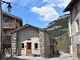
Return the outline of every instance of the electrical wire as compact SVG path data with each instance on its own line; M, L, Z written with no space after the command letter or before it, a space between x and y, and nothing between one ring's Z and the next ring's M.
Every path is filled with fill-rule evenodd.
M10 2L11 4L16 5L23 8L27 9L31 9L29 8L27 8L17 4Z

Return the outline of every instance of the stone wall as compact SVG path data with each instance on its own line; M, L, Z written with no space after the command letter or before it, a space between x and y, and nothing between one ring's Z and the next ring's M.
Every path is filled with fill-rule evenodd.
M16 38L17 36L15 32L13 35L12 33L11 43L12 55L13 56L15 56L17 52L16 50L17 46L17 39Z
M77 49L76 40L76 36L72 36L72 43L73 55L72 55L74 58L74 60L78 60L77 53Z
M44 30L40 29L39 30L32 27L30 27L22 29L17 32L17 36L16 33L12 35L12 53L14 56L16 52L18 55L26 55L26 50L27 46L26 43L28 42L32 42L32 51L33 49L32 54L36 54L41 56L42 57L46 57L50 55L50 44L49 46L50 42L49 37L49 33L45 32ZM38 43L39 47L38 45L39 49L38 50L34 50L34 43ZM21 47L21 43L24 43L25 48L24 46L23 50ZM30 41L26 40L28 39L32 39ZM17 38L18 39L15 38L16 36ZM17 46L16 47L16 45L17 45Z
M40 44L40 56L45 57L44 50L45 49L44 46L44 31L43 30L39 30L39 36L40 40L39 38Z
M73 22L75 18L80 11L80 0L77 0L74 5L71 9L70 12L71 18L71 22Z
M77 16L75 18L73 23L72 24L71 31L72 35L71 33L72 37L71 35L72 40L72 44L73 54L74 59L77 60L78 59L77 54L77 47L76 49L77 44L80 44L80 39L79 41L80 37L79 39L80 35L80 16L79 18L80 14L80 11ZM76 20L78 20L79 26L76 21Z

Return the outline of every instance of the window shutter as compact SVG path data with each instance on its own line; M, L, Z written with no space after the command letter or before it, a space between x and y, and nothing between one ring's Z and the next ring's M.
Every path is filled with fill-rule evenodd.
M77 44L77 56L80 57L80 44Z

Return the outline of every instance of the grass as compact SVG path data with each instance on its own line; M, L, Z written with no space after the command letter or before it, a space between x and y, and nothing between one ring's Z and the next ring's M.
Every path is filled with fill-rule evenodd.
M2 58L8 58L6 56L2 56Z

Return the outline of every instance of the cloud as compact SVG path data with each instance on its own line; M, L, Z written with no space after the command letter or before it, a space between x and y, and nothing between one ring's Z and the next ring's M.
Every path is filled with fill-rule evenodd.
M57 19L57 18L59 15L53 7L45 6L40 7L42 8L34 7L32 8L31 11L32 12L36 13L41 21L52 21L56 19Z
M44 0L41 2L46 3L45 5L40 7L41 8L35 7L31 8L31 12L33 12L37 14L38 18L42 21L52 21L58 18L59 16L58 12L54 9L54 7L65 8L71 0Z
M59 7L61 7L65 8L71 0L56 0L57 2L57 4L55 4Z
M49 4L53 4L58 7L62 8L66 7L71 0L43 0L43 2L47 2Z

